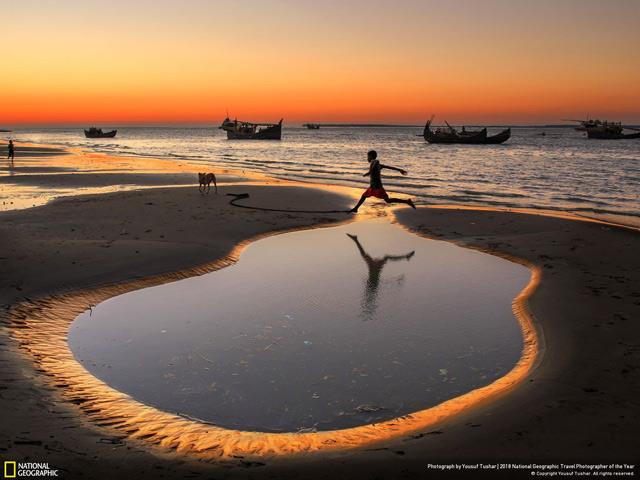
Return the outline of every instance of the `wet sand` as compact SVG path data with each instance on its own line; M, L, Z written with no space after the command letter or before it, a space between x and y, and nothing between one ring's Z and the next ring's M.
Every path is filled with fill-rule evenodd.
M67 154L68 152L61 148L53 146L38 145L18 142L15 142L14 151L16 156L21 157L27 157L58 156ZM0 158L5 159L7 158L8 150L8 142L2 141L0 144Z
M544 345L539 365L518 389L434 428L375 446L326 457L318 456L260 462L239 458L219 464L205 464L177 454L151 450L92 423L73 405L61 399L61 389L50 384L14 342L3 319L0 358L0 408L4 411L0 447L7 456L24 461L47 461L70 477L113 478L114 471L124 478L215 478L223 476L262 478L418 478L435 474L425 468L428 463L513 461L547 463L554 461L611 462L635 460L635 438L640 426L640 353L638 317L640 306L640 235L636 232L599 224L509 212L422 208L416 211L397 209L398 220L409 228L428 236L523 259L542 267L542 282L530 301ZM230 207L225 192L250 192L252 203L281 208L316 209L320 204L330 209L345 209L353 199L316 188L282 185L238 185L221 187L221 195L200 196L195 187L159 188L62 199L38 208L0 213L0 269L0 302L4 309L20 301L187 269L224 257L239 243L268 232L345 221L344 214L313 215L254 211ZM373 207L373 212L390 212Z
M59 147L20 143L16 143L15 159L12 163L6 157L6 144L0 146L0 211L29 208L45 204L53 199L93 193L108 193L164 186L178 186L193 185L196 172L209 170L213 167L207 165L199 165L187 162L165 160L136 156L118 157L77 149L64 150ZM266 179L260 175L225 169L216 169L217 181L219 185L226 185L243 181L258 181L265 184Z

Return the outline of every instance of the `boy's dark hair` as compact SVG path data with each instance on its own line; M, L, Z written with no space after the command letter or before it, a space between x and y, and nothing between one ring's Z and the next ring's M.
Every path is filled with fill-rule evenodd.
M368 153L368 157L372 157L374 159L378 158L377 157L377 152L374 150L370 150Z

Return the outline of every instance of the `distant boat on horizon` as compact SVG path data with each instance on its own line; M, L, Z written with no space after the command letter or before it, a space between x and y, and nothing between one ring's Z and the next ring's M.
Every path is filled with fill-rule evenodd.
M320 129L320 125L315 123L307 123L302 125L308 129L315 130Z
M423 135L425 139L428 143L443 144L499 144L503 143L511 137L511 128L508 128L497 134L488 137L486 127L479 130L468 130L463 126L461 130L457 130L446 122L447 127L439 127L434 130L430 129L434 116L426 124L424 128Z
M90 127L88 130L84 128L85 138L112 138L116 136L118 130L113 130L105 132L100 128Z
M231 120L227 116L219 128L226 131L227 135L227 139L232 140L236 139L275 140L281 140L283 118L277 123L255 123L235 120Z

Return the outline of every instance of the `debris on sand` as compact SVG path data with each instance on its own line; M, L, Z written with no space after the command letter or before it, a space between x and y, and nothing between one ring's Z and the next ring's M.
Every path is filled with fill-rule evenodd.
M354 409L359 413L371 413L386 410L386 408L377 405L369 404L363 404L358 406Z

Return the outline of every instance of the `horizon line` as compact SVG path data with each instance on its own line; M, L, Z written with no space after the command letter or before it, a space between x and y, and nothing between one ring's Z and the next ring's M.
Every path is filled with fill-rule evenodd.
M218 129L218 124L209 122L146 122L124 123L104 121L99 123L93 122L93 124L76 122L68 123L53 123L13 124L0 125L0 132L8 133L20 130L38 128L86 128L90 126L101 125L101 128L165 128L170 127L193 128L209 128ZM363 128L391 128L395 127L414 128L424 128L426 122L421 124L407 123L386 123L338 122L334 123L308 122L300 123L296 122L287 126L301 128L308 123L316 124L322 127L333 127L342 128L346 127ZM471 122L449 122L454 126L484 126L489 128L494 127L533 128L574 128L579 122L569 123L492 123L488 124ZM638 127L640 123L623 123L623 125ZM433 124L433 126L445 126L438 124ZM287 124L282 125L286 128Z

